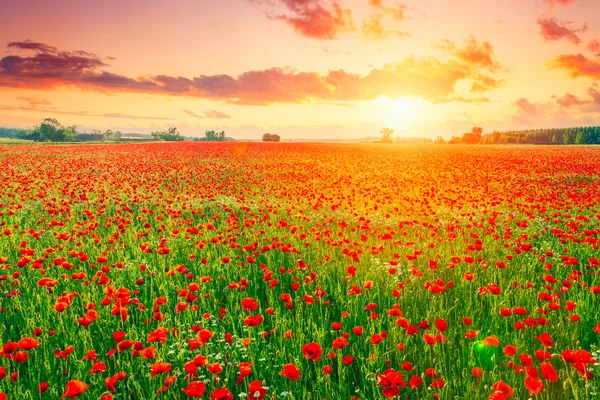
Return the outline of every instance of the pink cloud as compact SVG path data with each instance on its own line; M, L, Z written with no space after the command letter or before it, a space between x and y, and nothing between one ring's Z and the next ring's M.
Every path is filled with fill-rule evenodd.
M296 32L306 37L311 38L324 40L337 39L340 33L348 31L352 31L356 29L351 10L343 7L341 3L337 1L315 0L279 0L275 1L263 0L248 0L253 3L270 6L270 7L280 5L286 9L286 13L280 13L270 12L266 15L271 19L283 21L293 28Z
M300 72L285 68L272 68L245 72L235 77L226 74L202 75L190 78L164 75L145 75L134 78L105 71L106 64L95 55L76 55L72 52L56 51L49 53L40 52L41 47L27 49L35 53L29 57L12 55L0 59L0 86L46 90L68 86L108 93L121 92L146 93L173 96L185 96L217 100L233 104L262 105L277 103L302 103L314 101L351 101L374 100L385 94L388 98L420 97L434 103L453 101L486 101L481 98L466 98L457 94L455 89L458 82L465 80L471 84L471 93L483 93L499 86L504 82L492 75L500 69L493 56L493 49L489 44L476 42L472 37L464 48L453 45L449 50L454 57L446 62L433 57L417 59L410 56L360 75L347 72L342 69L322 74L315 72ZM204 116L210 118L224 118L225 114L212 111Z
M590 41L587 47L588 50L595 54L596 57L600 57L600 41L596 39L597 40L594 40Z
M547 7L552 8L553 8L555 4L566 6L574 3L576 1L574 0L544 0L544 3Z
M569 23L559 21L555 18L546 19L540 18L537 22L540 27L540 32L545 41L555 41L564 39L577 45L581 42L581 40L578 35L579 32L583 32L587 30L587 24L578 29L572 29L567 26Z

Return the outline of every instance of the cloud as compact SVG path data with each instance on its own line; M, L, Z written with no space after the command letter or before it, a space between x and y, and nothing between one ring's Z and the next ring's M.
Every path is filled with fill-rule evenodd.
M58 49L55 47L49 46L43 43L35 42L30 40L26 40L21 42L10 42L7 47L12 48L24 50L30 50L42 53L51 54L59 54Z
M540 27L540 32L545 41L555 41L564 39L577 45L582 42L577 33L586 31L588 26L584 24L580 29L571 29L567 26L571 22L563 22L559 21L555 18L539 18L537 22Z
M404 20L406 17L406 12L410 9L406 4L397 3L395 7L389 7L385 6L383 0L369 0L368 2L369 6L376 8L386 13L391 15L394 19L399 20Z
M485 41L480 43L472 34L468 39L466 47L458 48L455 42L445 39L432 46L450 53L465 63L486 69L492 72L497 72L502 70L499 62L494 58L493 47L490 43Z
M597 40L594 40L590 41L587 47L588 50L595 54L596 57L600 57L600 41L596 39Z
M572 78L583 77L587 77L596 80L600 80L600 60L595 60L589 59L580 53L578 54L564 54L560 55L550 62L547 66L551 69L560 69L566 71Z
M216 119L231 119L232 117L226 113L214 110L205 110L202 115L197 114L189 110L184 110L185 113L193 117L201 119L207 118Z
M545 5L550 8L553 8L555 4L566 6L571 4L575 2L575 0L543 0Z
M560 107L564 108L568 108L572 109L575 108L583 112L600 112L600 92L597 87L593 85L587 91L589 98L587 99L582 99L574 95L567 93L561 97L556 97L556 102Z
M204 113L204 114L207 118L218 119L231 119L232 117L226 113L214 110L206 110Z
M10 55L0 59L0 86L47 90L67 86L107 93L122 92L194 97L221 101L232 104L249 105L265 105L277 103L304 103L316 101L350 101L373 100L383 95L395 99L409 96L422 98L433 103L453 101L483 101L479 98L471 98L470 93L457 92L457 83L464 81L471 87L471 92L482 93L502 85L504 81L494 75L503 69L494 58L492 46L486 42L480 43L471 36L465 47L458 47L454 42L445 41L445 50L455 57L444 62L433 57L419 59L409 56L370 71L365 75L354 74L341 69L325 73L296 71L289 68L273 68L245 72L235 77L228 75L201 75L191 78L162 75L146 75L134 78L108 72L103 69L106 65L96 56L74 55L68 52L58 52L54 54L38 53L28 57ZM219 114L212 114L213 119Z
M21 96L23 97L18 97L18 99L24 101L30 105L30 107L49 106L52 104L46 99L33 96L34 97L29 97Z
M566 93L564 96L556 98L556 103L562 107L568 108L574 106L578 106L584 104L585 102L576 96L569 93Z
M298 33L306 37L323 40L337 39L339 34L343 32L352 31L356 29L351 10L343 7L339 1L315 0L248 0L249 2L257 4L271 6L281 6L285 9L285 13L269 12L265 13L270 19L283 21L294 29Z
M519 98L514 104L517 108L517 113L512 116L512 123L521 126L553 126L557 127L562 126L568 126L573 124L574 119L561 108L557 106L555 102L550 101L540 102L532 102L525 98Z
M391 35L404 36L408 33L395 30L388 30L382 25L381 21L383 16L380 14L371 14L368 18L363 21L362 27L362 31L364 35L367 39L374 40L382 40L386 38Z
M9 43L8 48L34 51L34 55L30 57L25 57L10 55L0 59L0 79L3 86L22 87L20 84L25 77L28 82L38 80L40 84L48 83L48 78L61 81L82 80L91 72L107 65L93 54L80 51L76 52L60 52L54 47L40 43L28 41Z
M564 126L571 126L583 123L587 124L591 124L594 118L596 118L600 112L600 92L597 85L593 84L587 91L588 98L584 98L568 93L561 96L553 96L547 101L532 102L525 98L518 99L514 104L517 108L517 113L512 116L512 122L520 125L537 126L553 126L557 127Z
M525 98L521 98L517 100L515 104L520 110L529 115L535 116L539 115L539 113L537 107L528 100Z
M114 118L124 119L145 120L174 120L174 118L161 117L155 116L142 116L119 113L92 113L84 111L76 111L64 110L47 107L40 107L40 105L51 105L47 100L34 97L19 97L19 99L29 104L26 106L8 106L0 105L0 110L9 111L23 111L43 113L48 115L52 115L56 114L61 115L71 115L89 117Z

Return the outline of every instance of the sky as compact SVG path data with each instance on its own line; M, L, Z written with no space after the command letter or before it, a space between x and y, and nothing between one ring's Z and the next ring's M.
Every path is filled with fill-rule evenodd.
M184 135L203 136L205 130L225 130L227 135L240 139L258 139L266 132L279 134L284 139L352 139L378 135L382 127L394 128L394 136L430 137L460 135L476 125L486 131L600 125L600 25L600 0L175 0L168 2L160 0L56 0L0 1L0 126L31 127L47 117L55 117L64 125L77 125L80 132L94 129L146 133L176 126Z

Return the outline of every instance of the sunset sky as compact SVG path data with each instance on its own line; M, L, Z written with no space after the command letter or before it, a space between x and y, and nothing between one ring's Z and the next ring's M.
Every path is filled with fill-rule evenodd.
M0 126L31 127L50 115L65 125L78 125L80 130L107 129L144 133L176 126L186 135L202 136L205 129L225 130L227 135L240 139L257 139L265 132L278 133L283 138L355 138L377 135L384 125L395 129L395 135L427 137L459 135L476 124L488 132L494 130L599 125L600 117L600 0L176 0L169 2L153 0L70 0L56 1L0 1Z

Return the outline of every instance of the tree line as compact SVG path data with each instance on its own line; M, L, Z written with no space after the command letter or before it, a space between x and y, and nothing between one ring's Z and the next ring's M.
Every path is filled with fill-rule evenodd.
M502 132L496 131L484 135L481 141L482 144L508 144L512 143L519 144L523 143L532 144L565 144L563 145L576 144L582 145L589 144L600 144L600 126L589 126L587 127L554 128L513 131L506 131Z
M45 118L41 123L29 129L11 128L0 127L0 137L37 141L64 142L85 141L120 140L123 134L119 131L114 132L111 130L102 131L95 129L90 133L82 133L77 131L77 125L63 126L56 118Z
M440 144L446 143L451 144L545 144L567 145L574 144L578 145L595 144L600 144L600 126L590 126L586 127L552 128L522 130L500 131L496 130L490 133L482 134L482 128L474 126L471 132L463 133L462 136L453 136L447 142L440 136L433 143Z
M179 133L176 127L172 127L165 131L159 131L153 132L149 135L133 134L127 134L132 136L124 138L122 132L118 131L114 132L110 129L102 131L94 128L91 133L83 132L85 133L77 132L77 125L68 126L64 126L55 118L45 118L41 123L29 129L11 128L0 127L0 137L48 142L73 142L113 140L118 141L132 141L149 140L151 136L154 140L169 141L184 141L185 137ZM224 131L220 134L224 138Z
M195 138L194 141L199 141L218 142L231 141L231 139L226 137L224 131L218 132L217 132L213 130L206 130L205 132L205 136L203 137Z

